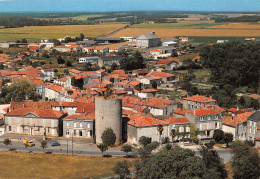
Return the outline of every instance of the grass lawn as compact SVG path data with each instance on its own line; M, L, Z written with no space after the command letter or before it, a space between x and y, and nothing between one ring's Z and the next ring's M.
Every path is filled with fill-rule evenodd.
M143 28L160 29L167 29L165 28L170 29L196 29L205 28L207 27L219 25L220 24L208 23L210 24L200 23L195 23L197 24L191 23L158 23L154 24L141 24L133 25L132 28Z
M207 80L209 78L210 74L210 70L208 69L196 69L198 70L194 70L194 73L197 79L202 78L205 80ZM174 71L181 74L187 74L188 72L188 70L177 70L179 71Z
M103 158L100 156L95 156L95 158L91 158L90 156L69 156L57 154L56 155L48 154L35 153L19 152L15 153L15 152L6 151L4 152L0 152L0 163L5 164L0 167L0 177L3 178L91 178L89 177L97 178L114 175L112 169L116 162L125 159L121 157ZM126 159L129 161L133 161L133 159Z

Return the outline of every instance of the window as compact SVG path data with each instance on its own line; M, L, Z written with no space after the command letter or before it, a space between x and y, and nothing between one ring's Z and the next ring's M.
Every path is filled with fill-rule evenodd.
M158 130L156 130L156 134L158 134Z
M32 118L29 118L29 123L32 124Z
M152 135L152 129L149 129L149 135Z
M80 127L82 127L82 123L80 123Z
M142 136L145 136L145 129L142 129Z
M88 122L87 127L88 128L90 128L90 124Z
M17 119L17 123L20 123L20 119L18 117Z
M253 134L255 134L255 128L253 131Z
M252 121L250 121L250 126L252 126Z
M182 125L180 128L179 126L179 132L184 132L183 129Z
M190 132L190 127L186 127L186 132Z
M74 131L74 135L75 137L77 133L75 129Z
M8 126L8 130L11 131L12 131L12 126Z
M66 130L66 135L69 136L69 130Z
M252 129L250 127L249 133L251 134L252 133ZM251 122L251 121L250 120L250 122Z
M46 119L43 119L42 122L44 126L46 123Z
M218 123L216 121L215 123L215 129L219 128L218 127Z
M55 120L53 118L51 121L51 126L54 126L55 124Z
M76 122L74 122L74 127L76 127Z
M82 130L79 130L79 136L82 136Z
M254 122L254 127L256 127L256 122Z
M172 125L172 129L175 129L175 125L176 124Z
M66 126L69 127L69 122L66 122Z

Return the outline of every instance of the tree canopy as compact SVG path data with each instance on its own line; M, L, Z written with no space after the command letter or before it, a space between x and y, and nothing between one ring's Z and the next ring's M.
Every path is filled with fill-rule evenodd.
M210 80L218 84L221 88L228 84L235 88L246 86L250 87L248 88L258 89L259 85L260 71L259 72L260 66L260 42L248 42L236 41L227 42L222 44L215 44L212 46L206 46L200 50L201 61L203 66L211 69L211 73Z
M120 68L125 70L126 71L137 69L140 69L145 67L142 55L139 51L136 51L132 53L127 52L123 52L122 56L120 60Z
M111 128L107 128L102 134L101 138L104 144L108 146L113 146L116 140L116 136L114 132Z
M19 81L15 83L13 83L9 86L5 87L3 87L0 95L0 103L5 104L3 103L8 103L11 101L11 97L14 101L18 102L25 101L23 100L29 99L34 100L38 100L40 96L36 93L35 89L35 85L34 85L28 81L24 80L23 81Z

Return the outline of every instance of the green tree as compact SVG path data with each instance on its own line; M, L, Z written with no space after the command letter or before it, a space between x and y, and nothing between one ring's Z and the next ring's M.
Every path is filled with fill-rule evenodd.
M28 43L28 42L24 37L21 41L21 43Z
M57 59L57 63L60 64L64 64L65 62L65 60L60 56L58 56Z
M152 88L157 89L157 84L154 80L152 83Z
M43 149L44 150L47 146L47 141L46 140L42 140L41 142L41 146Z
M206 177L211 175L210 179L211 178L214 176L215 179L220 178L218 179L223 179L227 177L227 171L223 162L219 156L216 150L209 149L203 146L202 145L199 151L202 158L202 161L205 167L206 171L207 171L211 170L210 175L206 173Z
M123 52L123 55L119 62L120 64L120 68L125 70L126 71L137 69L140 69L144 67L144 63L142 55L139 51L136 51L131 54L126 52Z
M151 138L150 137L142 136L140 137L138 142L143 146L145 146L151 143Z
M83 35L85 34L81 33L79 39L81 41L83 41L85 36Z
M104 130L101 136L101 138L104 144L108 146L113 146L116 140L116 136L113 130L111 129L113 128L108 128Z
M224 133L223 141L227 144L227 147L229 143L233 141L233 134L231 133Z
M156 141L153 142L148 144L144 146L143 146L137 150L138 153L141 157L143 159L149 158L151 156L151 152L156 149L159 145L160 144Z
M218 143L219 143L223 140L224 136L224 132L220 129L216 129L215 131L214 129L213 139Z
M159 142L161 148L161 136L164 129L162 125L160 123L157 127L157 130L159 134Z
M103 153L108 150L108 146L105 144L100 144L96 146L100 149L101 153L102 151L102 155L103 157Z
M250 148L249 146L240 142L236 142L232 151L232 156L231 163L234 174L234 179L240 179L247 178L254 179L258 179L260 175L260 158L258 153Z
M119 175L120 179L132 178L131 177L129 168L131 167L131 163L127 162L129 161L124 160L122 161L120 161L116 163L113 169L114 173L118 175Z
M204 166L202 161L200 157L196 156L194 152L188 149L185 149L178 147L175 148L168 151L166 150L162 150L148 158L143 159L139 162L135 162L135 166L137 178L142 178L140 179L149 178L202 178L205 174Z
M131 145L126 144L121 147L121 151L125 152L128 159L128 153L131 152L132 152L133 148Z
M3 142L3 145L4 143L7 147L7 145L11 145L11 140L9 138L5 138Z
M25 80L23 80L11 84L10 86L4 87L2 89L0 96L0 101L2 104L5 103L9 103L11 100L12 99L16 102L20 102L25 100L28 99L32 100L36 100L40 99L40 97L36 92L35 85Z
M174 138L176 137L176 133L175 129L172 129L170 133L171 139L172 137L172 142L174 142Z

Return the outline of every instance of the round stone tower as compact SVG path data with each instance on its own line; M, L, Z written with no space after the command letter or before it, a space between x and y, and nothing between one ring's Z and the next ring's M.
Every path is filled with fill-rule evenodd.
M119 145L121 143L122 139L122 100L118 99L113 99L109 98L105 99L104 97L96 97L95 100L95 127L96 143L98 144L103 143L101 138L103 131L107 128L112 128L116 136L116 140L115 145Z

